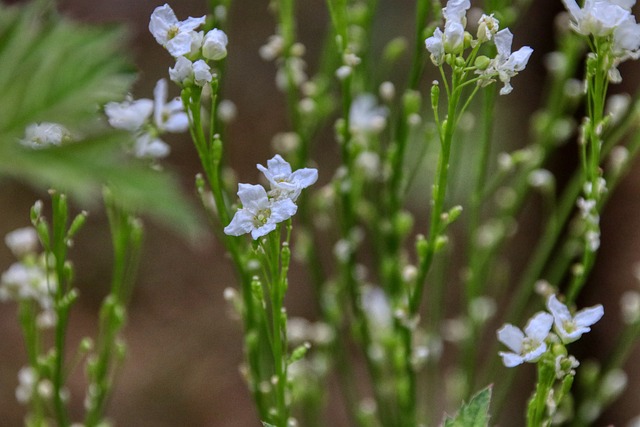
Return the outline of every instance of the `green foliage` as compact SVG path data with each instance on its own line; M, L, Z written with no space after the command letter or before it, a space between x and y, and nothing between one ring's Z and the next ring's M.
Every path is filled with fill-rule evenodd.
M195 234L198 222L189 204L180 193L176 180L170 175L154 171L144 162L128 158L123 152L123 144L130 141L130 135L108 128L100 107L110 101L122 101L136 76L125 54L125 34L120 27L83 26L61 17L44 2L36 2L19 7L0 6L0 132L0 177L7 176L24 181L38 188L55 188L83 201L100 197L102 185L109 185L123 207L148 214L187 234ZM24 148L17 143L29 124L42 121L61 123L82 141L57 148L34 150Z
M474 395L468 403L463 404L456 416L452 418L448 416L444 423L444 427L485 427L488 425L489 417L488 413L491 396L491 385Z

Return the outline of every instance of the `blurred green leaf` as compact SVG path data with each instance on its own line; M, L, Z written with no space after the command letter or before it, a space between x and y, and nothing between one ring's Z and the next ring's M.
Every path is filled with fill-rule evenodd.
M444 427L485 427L488 425L489 417L488 413L491 396L491 385L474 395L468 403L464 403L454 418L449 417L445 420Z
M60 16L48 6L49 2L37 2L18 7L0 6L0 126L0 176L10 176L41 188L55 188L85 202L100 196L103 185L109 185L123 207L147 214L179 231L194 236L200 225L192 205L183 195L174 176L152 170L145 162L130 158L123 151L124 144L131 143L131 135L107 127L101 108L106 102L123 100L136 77L126 55L125 32L119 27L90 26L74 23ZM18 142L29 124L43 121L63 124L75 134L83 136L83 141L49 149L33 150L22 147Z

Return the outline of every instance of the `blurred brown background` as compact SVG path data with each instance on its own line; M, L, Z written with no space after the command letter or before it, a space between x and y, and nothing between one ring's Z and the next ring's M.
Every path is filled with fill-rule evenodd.
M235 278L222 250L211 235L205 235L197 246L191 245L172 232L147 221L146 241L137 287L131 304L125 338L129 349L108 412L116 426L127 427L197 426L218 427L258 426L252 404L237 369L242 357L240 324L230 318L222 294L224 287L235 286ZM229 51L225 97L237 103L239 115L229 130L230 160L242 182L255 182L259 174L253 166L271 157L270 138L277 132L287 130L283 96L274 88L274 65L260 60L257 50L275 30L266 0L235 0L230 12ZM603 240L596 270L581 305L605 304L605 317L589 338L589 354L604 355L619 325L618 300L623 291L638 286L632 274L632 265L640 259L640 187L640 171L636 170L617 190L603 218ZM92 23L125 23L130 29L131 55L141 73L134 90L135 97L151 97L156 80L165 76L173 61L146 30L150 14L162 2L142 0L108 0L98 1L60 0L61 9L73 18ZM75 261L81 298L73 314L70 342L94 335L97 310L109 284L111 251L105 215L97 207L90 209L90 220L76 241L70 257ZM509 100L512 114L529 115L539 104L542 55L551 45L550 27L554 14L562 8L559 1L537 2L520 27L512 30L516 36L514 47L529 44L536 50L527 71L513 81L515 89ZM15 304L3 304L0 310L0 426L21 426L23 413L14 396L18 370L24 365L23 343L17 327ZM0 193L0 237L14 229L28 224L28 210L34 201L47 196L16 182L3 181ZM308 49L306 57L312 73L328 17L324 0L299 0L299 36ZM413 1L392 0L380 2L379 42L400 35L411 37L413 22ZM640 354L637 349L629 364L630 385L623 399L603 417L599 425L623 425L640 411L640 371L633 362ZM185 193L193 194L193 176L200 170L194 150L187 135L167 138L173 149L167 163L181 174ZM292 279L287 304L290 314L314 317L312 291L302 276ZM179 19L206 14L204 0L184 0L171 3ZM337 150L329 132L326 141L319 141L316 158L319 164L335 164ZM83 384L80 374L70 390L80 414ZM517 145L524 145L523 130L509 127L511 114L504 122ZM8 250L0 244L0 270L14 262ZM330 426L346 426L339 404L333 403L335 417ZM636 65L621 68L627 85L638 70ZM333 167L320 168L320 183L326 183L333 173ZM522 426L521 418L503 421L502 425ZM530 393L528 382L523 398Z

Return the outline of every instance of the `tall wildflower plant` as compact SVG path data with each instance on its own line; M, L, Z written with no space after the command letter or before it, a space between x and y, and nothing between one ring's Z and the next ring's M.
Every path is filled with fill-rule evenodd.
M240 371L255 405L258 420L266 427L323 426L336 423L323 409L335 392L347 418L343 425L366 427L481 426L507 421L502 414L511 395L530 386L531 396L513 426L593 425L606 407L622 394L627 380L622 369L640 333L640 291L627 291L622 299L623 329L605 360L584 363L571 353L571 344L596 327L606 311L602 304L578 308L579 297L595 265L601 237L600 220L610 195L627 172L640 147L637 96L610 95L610 86L621 82L620 63L640 58L640 29L628 0L562 0L566 10L557 18L556 50L546 56L547 86L540 108L532 118L530 143L510 153L496 154L497 110L510 107L513 93L527 88L518 81L537 52L513 32L526 5L521 2L484 1L482 10L468 0L451 0L445 3L417 0L412 41L394 37L379 52L376 48L378 0L325 0L329 18L321 57L315 70L307 66L307 51L298 34L296 0L273 0L270 5L276 29L256 54L275 66L275 82L286 104L287 128L273 137L274 156L255 166L263 184L229 182L228 136L225 127L236 115L236 105L223 97L227 56L238 55L227 18L235 4L230 0L210 0L210 16L179 18L168 3L153 9L148 31L172 60L166 76L156 83L152 99L124 95L98 97L104 122L110 124L88 140L121 138L116 157L136 165L128 176L138 187L107 172L95 180L102 190L114 241L114 279L101 311L99 339L82 341L88 385L83 426L105 425L107 404L123 348L120 337L142 238L138 211L160 211L160 219L184 228L193 222L178 196L163 204L145 194L164 183L163 159L171 153L166 133L189 132L202 171L194 178L196 190L218 242L226 249L238 282L223 294L243 323L244 357ZM71 425L65 353L69 311L78 296L68 258L70 242L87 217L84 211L70 222L67 198L61 191L51 190L51 223L45 218L41 201L32 208L32 227L10 233L5 241L18 260L1 277L0 298L17 301L29 362L20 372L16 398L28 406L27 425ZM82 118L64 124L56 103L43 114L0 115L1 147L28 167L81 144L75 129ZM512 248L519 219L533 192L541 196L545 219L534 246L525 250L527 262L521 270L506 272L503 255ZM292 261L306 268L318 311L316 320L288 316L286 304ZM81 200L90 192L51 172L18 172L0 158L0 173L67 190ZM560 145L572 143L578 168L564 185L547 168ZM315 144L330 126L341 162L334 170L314 162ZM525 386L516 373L528 364L536 365L536 383ZM404 83L392 83L388 70L406 65ZM457 155L471 136L475 151L469 160ZM54 329L53 351L43 347L46 328ZM451 195L464 174L466 191ZM0 27L8 35L21 23ZM0 70L0 89L7 78ZM326 386L335 377L336 388Z

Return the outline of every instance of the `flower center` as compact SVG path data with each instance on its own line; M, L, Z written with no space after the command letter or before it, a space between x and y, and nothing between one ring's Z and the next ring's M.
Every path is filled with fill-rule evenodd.
M523 340L522 345L522 349L521 354L527 354L531 352L540 346L540 343L536 340L532 338L528 337L527 337Z
M575 322L571 321L572 320L568 320L563 322L563 329L564 329L566 333L571 333L575 331L576 331L577 328Z
M170 40L174 38L179 32L179 28L176 26L174 25L170 27L167 32L167 39Z
M260 210L254 215L253 222L254 226L257 228L264 226L267 222L271 215L271 211L269 208L265 208L267 209Z

